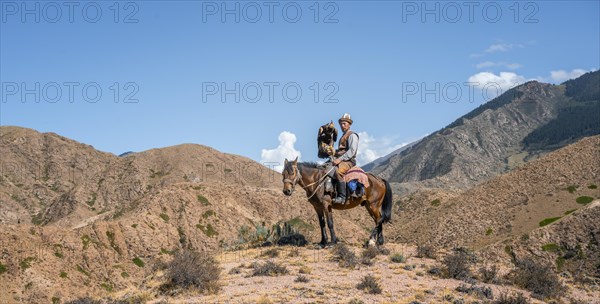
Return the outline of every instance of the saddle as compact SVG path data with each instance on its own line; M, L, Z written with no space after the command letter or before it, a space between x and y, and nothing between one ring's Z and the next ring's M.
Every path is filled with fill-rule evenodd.
M369 182L367 174L358 166L354 166L344 174L342 182L346 182L347 186L348 196L354 198L360 198L366 195L366 190L369 186ZM328 176L325 180L325 192L329 193L333 196L336 196L336 192L333 183L334 182L332 178Z

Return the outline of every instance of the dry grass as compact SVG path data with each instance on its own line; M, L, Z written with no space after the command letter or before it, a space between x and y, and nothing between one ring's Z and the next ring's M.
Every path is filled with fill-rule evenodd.
M160 288L163 293L175 293L181 289L196 289L203 293L216 293L220 288L218 281L220 277L221 271L215 258L211 256L204 256L194 251L184 250L176 253L172 261L166 265L165 276L166 282Z
M362 278L360 283L356 285L356 288L363 290L371 294L381 294L382 290L377 279L373 276L371 275L367 275Z

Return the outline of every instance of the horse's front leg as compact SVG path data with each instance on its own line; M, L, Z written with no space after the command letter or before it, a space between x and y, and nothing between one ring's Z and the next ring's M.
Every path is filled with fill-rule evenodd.
M315 206L315 210L317 214L319 222L321 233L321 240L319 244L321 247L325 247L327 244L327 237L325 225L325 218L323 209Z
M327 225L328 225L331 237L331 240L332 244L337 244L337 238L334 229L333 215L332 211L331 204L328 204L326 207L325 212L327 219Z

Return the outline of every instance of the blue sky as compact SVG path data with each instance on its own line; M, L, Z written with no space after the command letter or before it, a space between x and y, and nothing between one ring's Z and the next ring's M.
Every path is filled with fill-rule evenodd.
M600 9L598 1L470 2L350 1L316 2L312 1L268 2L198 1L83 2L70 8L67 2L1 1L0 31L1 124L22 126L45 132L54 132L114 154L186 143L197 143L264 162L276 162L300 154L302 160L316 160L316 131L320 125L350 112L355 122L352 129L361 133L360 162L365 163L445 126L504 90L530 79L558 83L600 66ZM224 9L232 12L222 16Z

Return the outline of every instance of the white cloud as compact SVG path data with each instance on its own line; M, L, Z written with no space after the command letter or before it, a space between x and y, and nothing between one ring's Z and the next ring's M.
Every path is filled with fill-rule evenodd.
M499 67L505 67L509 69L514 70L519 68L523 66L522 65L517 63L495 62L490 61L486 61L480 63L476 65L476 68L480 69L484 68Z
M499 88L503 91L507 90L515 86L523 83L527 81L525 77L512 72L501 72L497 75L493 73L489 72L481 72L474 75L470 76L468 80L470 84L475 87L480 89L491 88Z
M576 78L588 72L587 70L581 69L574 69L571 71L559 70L550 72L550 76L553 82L557 83L561 83L567 80Z
M283 168L284 159L292 160L298 157L300 160L301 156L300 151L296 150L294 146L297 140L296 135L292 133L287 131L282 131L278 137L279 143L278 147L274 149L262 149L261 154L261 163L271 168L278 172L282 172Z
M521 44L519 44L499 43L497 44L493 44L488 47L485 51L486 53L505 52L510 50L514 48L522 48L525 46Z
M395 144L393 139L384 137L382 138L376 138L371 136L366 132L358 132L359 138L359 144L357 156L357 165L363 165L375 160L380 157L384 156L408 144L409 143L403 143Z

